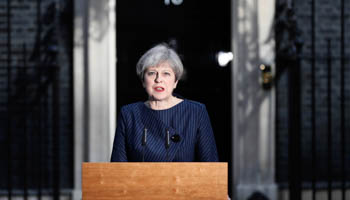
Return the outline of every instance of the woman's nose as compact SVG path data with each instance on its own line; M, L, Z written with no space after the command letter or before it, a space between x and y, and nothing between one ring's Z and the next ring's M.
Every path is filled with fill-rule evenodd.
M155 82L158 83L162 81L162 80L159 74L158 73L155 79Z

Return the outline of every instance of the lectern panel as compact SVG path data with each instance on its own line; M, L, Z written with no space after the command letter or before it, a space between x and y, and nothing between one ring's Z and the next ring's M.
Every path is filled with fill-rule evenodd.
M212 199L227 199L227 163L83 163L82 187L83 193L83 200L141 199Z

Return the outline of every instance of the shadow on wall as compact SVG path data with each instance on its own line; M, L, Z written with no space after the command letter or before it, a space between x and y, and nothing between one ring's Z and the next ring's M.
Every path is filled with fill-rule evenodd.
M82 45L87 38L85 37L89 37L98 42L102 41L104 37L108 32L108 29L110 25L111 21L108 10L115 9L112 4L105 3L109 1L107 0L95 1L91 1L90 4L85 2L84 0L77 0L75 4L76 8L75 9L75 31L76 29L75 38L75 44ZM88 34L89 35L83 35Z
M91 1L90 4L94 4L90 7L89 14L89 20L91 20L91 28L89 33L91 38L92 38L96 41L101 41L108 32L108 30L110 26L109 10L114 9L114 7L111 7L111 5L107 3L101 3L101 1ZM108 2L108 0L104 0L102 1Z

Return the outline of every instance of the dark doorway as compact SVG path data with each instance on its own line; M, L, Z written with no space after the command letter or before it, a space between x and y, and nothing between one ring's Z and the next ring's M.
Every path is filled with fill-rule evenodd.
M144 52L156 44L163 42L172 43L181 57L186 71L186 76L184 80L180 82L175 92L185 98L201 102L206 105L210 116L216 139L220 161L227 162L231 165L231 67L220 67L216 62L215 54L219 51L230 51L231 44L230 21L230 0L214 1L182 0L133 1L127 0L117 0L117 103L118 113L121 106L127 104L139 101L145 101L147 97L145 92L139 80L136 75L135 68L137 61Z

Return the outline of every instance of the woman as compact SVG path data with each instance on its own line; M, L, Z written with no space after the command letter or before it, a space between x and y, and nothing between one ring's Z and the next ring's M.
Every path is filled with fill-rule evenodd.
M198 102L180 98L173 96L173 91L176 87L183 74L183 65L179 57L174 50L170 48L165 44L159 44L146 52L140 59L136 67L136 71L149 97L146 102L139 102L127 105L122 107L118 119L111 159L112 162L134 161L161 162L184 162L203 161L214 162L218 161L217 151L214 137L208 114L204 105Z

